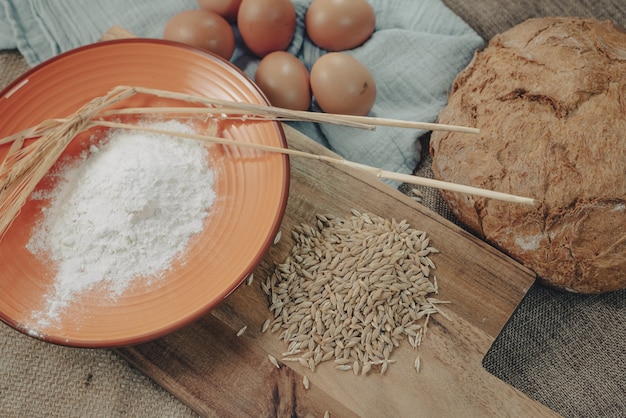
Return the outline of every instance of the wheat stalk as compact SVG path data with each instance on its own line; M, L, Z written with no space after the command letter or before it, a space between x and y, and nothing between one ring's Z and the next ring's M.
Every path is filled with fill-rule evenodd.
M26 146L22 146L27 138L24 134L14 138L8 152L0 165L0 237L2 237L20 211L30 194L60 156L74 137L91 125L91 120L101 109L111 105L131 96L133 92L125 88L118 88L101 97L97 97L85 105L69 119L61 121L46 121L37 127L26 131L33 134L42 134L42 137Z
M471 194L478 196L516 203L534 204L534 199L523 197L501 192L448 182L412 175L393 172L336 157L314 154L292 149L255 143L248 143L225 138L198 134L173 132L144 126L107 121L96 120L91 124L116 129L138 130L146 132L188 138L223 145L234 146L301 157L352 167L368 172L379 178L401 181L410 184L421 185L456 192Z
M163 98L181 100L191 103L195 103L218 107L213 109L199 108L156 108L135 108L114 110L103 113L103 115L130 113L153 113L161 111L167 113L207 113L213 113L236 114L253 118L257 117L278 120L302 121L341 125L345 126L369 129L373 129L377 126L382 126L435 131L437 130L475 134L481 133L479 129L470 127L434 123L418 122L375 117L335 114L293 110L258 104L237 102L191 95L188 94L134 86L129 88L138 93L148 94Z
M391 126L412 129L441 130L478 134L478 129L473 128L378 118L296 111L251 103L239 103L216 99L212 99L180 93L134 86L118 86L103 96L95 98L67 118L45 120L38 125L0 139L0 145L10 144L8 152L0 164L0 237L2 237L21 209L32 191L61 155L71 141L77 134L95 126L107 127L117 129L133 129L195 139L223 145L251 148L264 151L315 159L329 163L343 165L366 171L378 177L468 194L517 203L534 204L534 199L468 186L405 174L397 173L335 157L313 154L292 149L238 141L214 136L163 131L148 127L102 120L106 116L126 114L152 114L159 113L182 114L216 114L244 121L248 119L275 120L293 120L335 124L364 129L373 129L377 126ZM201 104L206 107L131 108L111 110L110 107L138 93ZM27 145L26 139L39 138Z

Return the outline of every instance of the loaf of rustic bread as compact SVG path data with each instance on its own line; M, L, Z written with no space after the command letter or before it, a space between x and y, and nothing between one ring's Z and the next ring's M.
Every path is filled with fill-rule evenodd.
M439 114L439 122L477 127L481 129L481 135L435 132L431 138L430 148L435 178L535 198L538 203L534 206L496 201L458 193L442 192L444 198L462 223L489 242L534 271L542 282L554 287L582 293L600 293L626 288L626 33L609 22L574 18L542 18L529 20L493 38L483 51L477 52L472 62L456 79L450 93L448 106Z

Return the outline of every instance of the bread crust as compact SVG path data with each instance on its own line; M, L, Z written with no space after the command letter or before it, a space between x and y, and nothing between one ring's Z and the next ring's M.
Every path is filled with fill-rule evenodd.
M476 53L471 63L456 79L450 92L448 106L439 114L439 123L480 127L481 135L440 132L433 132L430 143L434 176L439 179L535 198L539 204L533 206L509 203L456 193L441 192L453 212L469 229L537 273L540 281L552 287L582 293L602 293L626 288L626 32L607 21L588 19L554 17L531 19L493 38L484 50Z

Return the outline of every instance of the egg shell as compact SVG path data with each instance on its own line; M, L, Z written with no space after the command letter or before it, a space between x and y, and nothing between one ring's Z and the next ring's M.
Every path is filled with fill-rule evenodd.
M237 19L239 31L246 46L259 57L263 57L271 52L285 50L287 49L294 35L296 22L296 12L291 0L243 0L239 8Z
M242 0L197 0L197 3L200 9L201 9L213 12L223 17L230 22L236 21L238 10Z
M255 74L255 82L266 96L273 106L295 110L307 110L310 106L311 101L310 78L309 73L304 64L294 56L284 51L276 51L267 55L260 61Z
M365 0L314 0L309 7L305 16L305 25L308 36L316 45L330 51L341 51L354 48L364 43L373 33L375 29L376 17L372 6Z
M322 110L327 113L332 113L364 116L368 114L376 101L376 83L370 71L357 59L345 53L339 52L329 52L318 59L313 65L310 75L310 83L315 100Z
M222 17L215 13L204 10L188 10L177 14L168 20L164 29L163 36L164 39L180 42L189 45L207 50L220 56L227 60L231 58L235 48L235 39L233 30L229 23Z

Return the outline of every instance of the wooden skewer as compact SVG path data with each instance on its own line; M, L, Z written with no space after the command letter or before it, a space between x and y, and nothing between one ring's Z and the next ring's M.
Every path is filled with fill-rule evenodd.
M200 103L212 107L148 107L116 109L99 112L100 117L127 114L220 114L224 119L256 120L304 121L339 125L363 129L375 130L377 126L382 126L433 131L437 130L475 134L479 134L480 130L476 128L442 124L399 120L387 118L334 114L292 110L264 105L215 99L168 91L134 86L118 86L112 91L123 91L128 94L140 93L154 95L158 97L182 100L194 103ZM53 129L62 123L63 119L46 121L39 125L0 139L0 145L27 138L32 138L43 135L47 130Z
M346 115L297 111L282 109L280 113L276 112L264 112L260 109L256 110L254 114L250 114L250 109L243 109L236 107L141 107L137 108L128 108L105 111L100 115L105 116L132 114L208 114L223 115L222 119L253 120L305 121L340 125L357 128L375 130L377 126L382 126L435 131L435 130L466 133L479 134L480 130L475 128L444 124L408 121L386 118Z
M384 118L334 114L292 110L271 106L249 103L238 102L209 98L181 93L134 86L126 86L126 88L131 89L138 93L149 94L159 97L181 100L193 103L199 103L211 106L219 106L232 110L236 109L251 116L260 115L271 115L277 118L344 125L353 127L370 128L374 126L383 126L435 131L439 130L463 133L479 134L480 130L476 128L432 123L407 121ZM124 113L123 109L109 112ZM176 108L169 108L171 113ZM152 113L155 108L149 108ZM182 108L188 111L190 108Z
M377 177L404 182L410 184L421 185L450 191L470 194L483 197L516 203L529 204L531 205L535 203L534 199L490 190L411 175L393 172L339 158L309 153L302 151L255 143L248 143L225 138L196 134L172 132L143 126L107 121L95 120L91 122L93 126L100 126L118 129L132 129L141 131L195 139L217 144L242 147L283 154L315 159L336 164L341 164L369 172Z
M288 110L281 111L262 109L243 109L239 107L229 107L220 105L219 107L146 107L117 109L101 112L102 117L131 114L136 115L160 114L181 115L204 115L208 114L217 115L221 119L231 119L243 121L252 121L256 120L273 121L294 121L317 122L339 125L355 128L371 130L376 130L375 125L354 121L344 120L340 117L338 118L331 114L316 114L313 112L305 112L307 115L294 115Z

